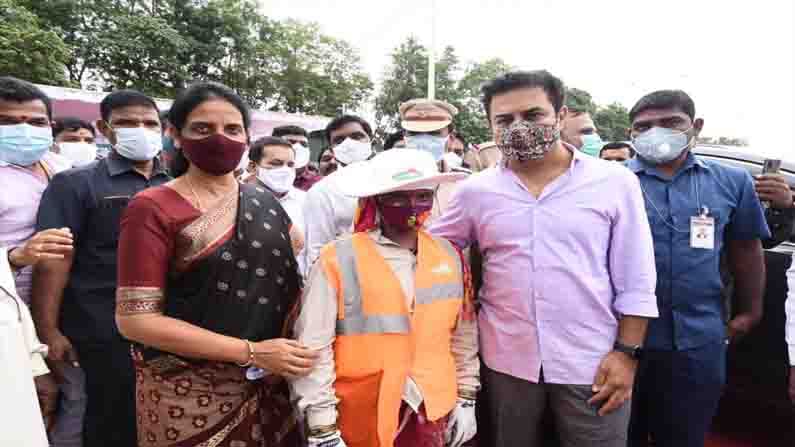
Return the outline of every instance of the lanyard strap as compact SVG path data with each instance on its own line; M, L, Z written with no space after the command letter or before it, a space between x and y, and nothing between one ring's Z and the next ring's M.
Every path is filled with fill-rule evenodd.
M643 186L643 182L639 181L640 185L644 197L652 207L657 215L658 215L664 224L675 232L685 234L689 233L691 229L683 230L678 229L674 224L672 219L670 223L659 209ZM697 213L704 216L706 208L702 206L700 198L700 184L696 179L695 169L693 169L690 174L691 182L691 189L695 189L695 193L697 205Z

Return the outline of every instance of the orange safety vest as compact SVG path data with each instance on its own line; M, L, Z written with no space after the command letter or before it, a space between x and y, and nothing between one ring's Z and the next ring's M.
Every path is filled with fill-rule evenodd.
M461 259L453 246L420 230L418 238L418 255L415 279L415 311L411 314L399 281L390 267L377 250L375 243L367 233L356 233L349 238L324 247L320 260L330 283L337 293L338 315L334 348L336 373L335 389L338 400L338 425L348 447L392 447L397 434L399 413L406 380L411 377L422 392L427 417L434 422L454 409L457 397L456 367L451 348L451 338L463 305L463 280Z

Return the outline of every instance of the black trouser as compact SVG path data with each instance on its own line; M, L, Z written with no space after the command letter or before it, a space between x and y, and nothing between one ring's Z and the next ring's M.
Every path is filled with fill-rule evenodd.
M99 344L74 342L85 377L87 401L84 424L84 447L137 447L137 436L135 400L135 373L128 341L119 339L108 343Z

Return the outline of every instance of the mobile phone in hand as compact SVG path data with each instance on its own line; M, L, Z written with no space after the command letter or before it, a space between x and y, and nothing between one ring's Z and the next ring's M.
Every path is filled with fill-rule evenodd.
M762 171L762 175L771 174L777 174L781 167L781 163L782 163L780 159L765 159ZM771 205L769 201L762 201L762 204L765 209L769 209Z

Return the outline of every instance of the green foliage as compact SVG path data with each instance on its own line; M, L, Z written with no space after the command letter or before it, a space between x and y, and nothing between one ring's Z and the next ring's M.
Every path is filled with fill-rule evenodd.
M61 58L71 83L86 88L112 89L130 87L154 96L171 97L195 80L211 80L221 82L235 89L253 106L299 113L333 115L341 111L358 107L371 94L372 82L362 71L358 54L348 43L323 34L317 25L291 21L279 22L260 15L255 0L17 0L38 16L43 28L55 30L70 50ZM16 45L15 50L27 54L24 47ZM48 82L63 85L65 80Z
M477 144L492 140L489 122L481 98L481 87L486 82L514 69L500 58L494 58L481 63L470 64L458 84L459 100L459 114L455 120L456 129L471 143Z
M629 137L629 129L631 126L628 110L622 105L618 103L614 103L604 107L598 107L593 117L595 123L601 137L606 141L626 141Z
M455 126L469 142L478 143L490 140L490 132L485 114L480 102L480 88L483 83L509 70L510 66L498 58L479 63L473 63L462 69L460 60L452 47L446 47L436 62L436 98L449 102L459 108L459 114L455 120ZM427 66L428 56L427 49L414 37L409 37L393 51L390 65L385 72L380 91L375 100L377 132L381 136L400 128L398 108L400 104L410 99L427 97Z
M65 65L70 56L70 50L61 38L54 32L47 29L33 13L22 5L13 0L0 0L0 75L8 75L18 77L32 82L63 85L68 84L65 74Z
M586 91L575 88L568 88L566 94L566 106L571 110L579 112L587 112L593 116L597 110L597 106L593 100L591 95Z
M380 91L375 100L375 110L377 127L379 135L399 129L399 117L398 110L400 104L411 99L427 97L427 72L428 60L427 49L419 43L415 37L410 37L395 49L391 56L391 64L384 74ZM439 71L441 67L437 64L437 77L444 78ZM438 95L439 98L446 99ZM441 86L437 85L437 89Z
M270 55L275 69L273 75L278 87L273 98L275 104L271 107L290 112L306 112L331 116L356 107L369 96L372 84L368 76L362 73L359 58L353 47L344 41L323 35L316 24L304 24L291 19L275 27L280 38L276 39L274 51Z

